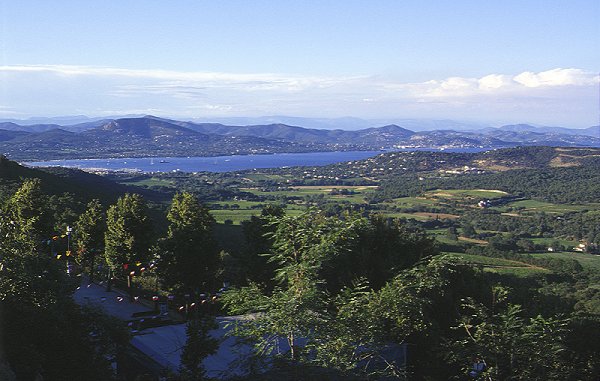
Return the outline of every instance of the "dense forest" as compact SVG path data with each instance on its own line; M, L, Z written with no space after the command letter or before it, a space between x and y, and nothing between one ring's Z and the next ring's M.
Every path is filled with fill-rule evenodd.
M595 380L600 372L600 274L578 260L535 255L536 251L567 249L566 242L585 242L589 258L600 243L600 213L596 209L599 166L594 158L583 158L577 166L547 167L556 156L555 149L534 149L489 153L489 163L529 162L531 168L440 176L439 167L427 165L403 177L386 176L355 205L342 197L358 197L354 188L340 188L326 197L315 194L290 198L297 190L284 186L289 178L270 175L260 192L249 186L252 174L170 174L146 187L135 187L136 181L148 181L149 177L97 176L69 170L42 171L23 167L4 158L0 159L0 378L8 380L106 380L122 378L111 366L127 348L133 333L124 323L73 301L72 296L85 279L92 279L143 299L172 297L175 305L214 296L212 309L178 315L187 327L187 343L182 350L181 368L163 377L174 380L208 379L202 360L214 354L219 344L210 335L216 315L245 316L231 324L229 332L250 349L238 364L246 373L234 379L346 379L350 380L389 379ZM472 207L473 199L457 198L409 206L433 217L425 220L392 216L382 207L405 197L422 197L439 190L495 190L498 195L487 207ZM217 223L207 203L224 202L254 202L257 211L239 224ZM586 207L558 214L515 207L522 199ZM460 153L457 159L463 167L467 159ZM437 214L460 217L440 218Z

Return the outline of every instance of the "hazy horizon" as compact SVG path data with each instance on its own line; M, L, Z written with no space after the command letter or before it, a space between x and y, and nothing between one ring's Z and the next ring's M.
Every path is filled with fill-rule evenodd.
M504 2L500 3L387 1L366 4L361 1L288 3L225 1L219 3L181 0L167 4L132 0L117 3L65 1L54 3L27 0L0 4L2 22L0 68L0 119L78 115L94 117L150 114L175 119L290 116L311 118L410 119L444 119L498 125L522 123L580 128L598 125L600 87L600 3L591 1Z

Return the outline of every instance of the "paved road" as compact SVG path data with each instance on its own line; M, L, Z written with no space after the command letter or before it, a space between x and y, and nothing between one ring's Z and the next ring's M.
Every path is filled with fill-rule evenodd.
M185 324L175 324L167 326L145 329L133 336L130 344L165 369L176 372L180 366L181 352L186 340ZM99 307L108 314L124 321L131 320L134 313L152 311L149 307L139 302L131 302L128 295L124 292L113 288L112 292L107 292L104 285L89 283L87 277L82 277L82 284L74 294L74 300L81 305L90 305ZM219 328L210 332L212 336L221 342L217 353L205 359L204 364L208 376L214 378L222 378L229 375L240 373L232 363L251 351L249 347L235 347L236 338L224 336L227 330L226 324L241 318L237 317L217 317Z
M94 283L89 283L88 279L82 276L82 284L74 294L74 300L81 305L90 305L99 307L109 315L113 316L125 321L132 319L132 313L150 311L151 309L139 302L131 302L127 294L119 290L114 289L110 292L105 291L105 286Z

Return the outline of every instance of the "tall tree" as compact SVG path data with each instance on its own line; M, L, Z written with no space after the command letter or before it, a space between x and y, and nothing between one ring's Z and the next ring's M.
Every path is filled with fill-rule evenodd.
M434 242L424 231L417 229L410 229L399 220L386 218L375 214L369 218L356 219L353 225L356 239L349 245L348 249L326 263L322 269L323 277L327 282L327 289L333 292L337 292L344 287L350 287L356 279L365 278L373 289L379 289L401 271L412 266L422 259L436 254Z
M206 379L206 373L203 364L204 359L217 351L218 347L218 341L210 336L209 332L219 327L213 317L207 315L191 320L187 323L186 332L187 340L181 355L181 363L182 367L181 371L183 380L197 381Z
M245 238L245 246L241 260L244 267L246 278L253 282L264 284L271 290L275 284L273 281L276 265L268 261L268 253L270 252L272 244L272 235L275 231L276 225L272 223L272 218L281 217L285 214L283 208L277 205L268 204L262 210L260 216L252 216L250 220L242 222L242 226Z
M40 179L34 178L25 181L17 191L9 199L6 212L11 215L11 220L18 226L21 233L34 236L39 237L50 233L48 227L46 202L47 196L42 192Z
M75 231L77 239L77 243L79 258L84 261L89 261L90 271L90 280L93 281L95 257L102 251L104 246L104 236L106 229L106 218L103 207L98 200L94 199L88 203L86 211L80 215L75 225Z
M450 342L448 346L448 360L463 363L466 372L471 366L467 361L474 358L484 359L486 366L484 373L492 380L529 380L534 379L555 380L582 379L585 369L574 369L569 362L564 338L568 335L568 319L554 317L546 318L540 315L530 318L524 317L524 311L521 306L509 303L506 289L497 286L493 290L493 305L489 308L470 299L463 304L464 314L459 327L463 334L460 339Z
M276 219L276 228L273 234L273 248L268 260L278 265L275 274L277 285L272 291L262 289L256 284L226 293L224 299L226 305L235 313L261 312L255 319L240 323L235 330L236 334L254 340L256 353L260 355L279 354L294 362L302 361L306 352L300 343L313 340L325 318L327 298L319 272L323 263L343 251L353 238L353 219L347 220L326 217L316 211L309 211L299 216L284 216ZM279 343L283 338L286 342L287 352Z
M52 257L37 249L38 235L34 228L37 215L34 200L29 196L37 193L35 183L24 185L0 213L0 336L0 369L0 376L9 379L13 372L19 380L37 379L52 380L73 379L106 380L111 378L109 365L105 355L110 353L104 345L92 341L89 332L99 326L81 312L72 299L72 294L77 285L77 279L67 276L62 265Z
M107 229L105 235L105 257L110 269L118 275L123 274L129 278L129 273L136 262L146 261L149 257L149 251L152 244L153 237L151 220L148 216L147 206L143 198L138 194L126 194L118 199L116 203L110 206L107 212ZM116 271L123 268L122 272Z
M164 283L167 287L201 292L215 285L215 281L219 257L217 247L212 231L215 221L206 207L201 204L195 196L190 193L184 192L175 195L167 216L169 223L167 237L159 242L159 258L157 270L162 278Z

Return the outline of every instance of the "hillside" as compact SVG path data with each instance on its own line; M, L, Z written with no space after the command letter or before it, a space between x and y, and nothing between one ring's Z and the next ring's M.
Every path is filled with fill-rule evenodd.
M504 128L469 131L440 130L415 132L394 124L351 131L316 129L280 124L232 126L215 123L195 123L146 116L142 117L101 120L70 126L45 125L23 126L8 122L0 124L0 151L12 159L23 160L73 159L88 158L166 156L215 156L219 155L362 150L384 150L402 148L498 148L529 145L563 146L568 147L600 146L600 137L562 133L563 130L542 131L526 125L508 126Z
M367 144L384 145L388 146L408 137L412 136L414 132L395 125L389 125L377 128L369 128L357 131L314 129L282 124L257 125L241 126L228 126L220 124L204 123L205 124L185 123L185 126L196 131L224 135L251 136L273 139L286 140L302 143L328 143L333 144L337 143L350 144Z
M35 133L4 132L1 136L6 136L0 143L0 151L12 159L24 160L73 158L126 157L155 156L211 156L223 154L244 154L325 150L318 143L311 147L291 142L251 136L229 136L214 134L204 134L173 123L153 118L124 118L105 122L98 126L79 133L56 129Z
M156 192L119 184L101 176L96 175L75 169L58 167L54 168L38 169L23 166L0 155L0 195L14 192L25 179L39 178L42 182L42 188L48 195L56 195L64 193L72 193L79 201L87 201L94 198L107 202L113 202L121 195L128 192L142 193L147 198L153 200L162 200L164 196Z

